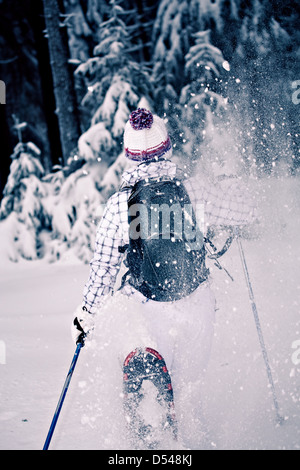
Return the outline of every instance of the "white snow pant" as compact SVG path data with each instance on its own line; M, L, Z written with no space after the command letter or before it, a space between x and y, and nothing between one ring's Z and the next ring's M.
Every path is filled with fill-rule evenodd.
M172 379L176 415L179 429L179 437L187 447L195 449L202 447L205 430L201 410L201 381L208 365L214 331L215 311L215 297L207 282L188 297L179 301L170 303L162 303L151 301L145 302L140 310L143 320L148 332L151 344L147 345L159 352L164 358Z

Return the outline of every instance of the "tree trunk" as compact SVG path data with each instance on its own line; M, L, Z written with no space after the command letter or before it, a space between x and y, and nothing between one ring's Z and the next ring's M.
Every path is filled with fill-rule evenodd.
M66 164L67 160L71 153L76 148L80 132L80 127L75 96L73 78L68 62L69 58L69 54L67 42L65 36L65 28L61 23L60 13L58 0L43 0L44 7L45 21L47 31L50 60L52 72L56 105L56 111L58 118L62 151L62 163Z

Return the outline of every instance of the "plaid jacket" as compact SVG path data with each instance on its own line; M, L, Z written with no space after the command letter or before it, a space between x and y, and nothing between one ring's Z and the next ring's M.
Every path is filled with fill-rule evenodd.
M129 243L128 228L128 201L131 191L130 186L133 186L136 182L150 177L175 176L178 170L176 164L164 160L147 164L143 163L123 173L123 181L130 187L114 194L108 201L102 218L97 228L94 255L90 263L90 272L88 280L84 288L82 307L86 308L88 312L95 313L103 304L108 295L112 294L124 255L120 253L119 248ZM205 226L228 225L243 225L251 223L256 220L256 208L254 202L250 198L245 196L245 189L238 187L238 182L232 182L226 191L219 186L200 182L198 178L189 178L184 183L194 208L196 204L202 205L204 217ZM138 292L128 285L124 287L124 294L131 295Z

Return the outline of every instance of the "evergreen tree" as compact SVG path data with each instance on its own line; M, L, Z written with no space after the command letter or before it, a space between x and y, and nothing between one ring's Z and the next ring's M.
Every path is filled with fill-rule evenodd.
M184 72L185 58L194 42L193 34L201 29L200 5L198 0L161 0L153 30L153 50L152 57L153 63L151 77L154 92L153 97L154 107L158 114L168 117L170 135L175 150L182 151L181 142L178 137L183 138L183 128L181 118L181 111L182 107L179 103L182 88L187 85L186 76Z
M126 16L126 12L116 0L111 0L111 17L100 25L99 43L94 49L94 57L81 64L76 71L77 79L83 80L86 86L87 92L82 101L82 106L87 109L87 114L90 118L86 127L99 125L99 157L112 163L122 150L121 143L125 124L131 111L137 106L141 96L149 94L150 85L146 68L132 59L132 45L130 36L123 18Z
M48 260L52 262L56 261L73 252L74 257L88 263L91 258L94 246L95 226L98 223L101 216L101 205L104 202L99 190L100 185L107 167L103 168L100 163L95 160L91 160L75 170L68 167L58 168L56 172L46 176L44 180L48 196L43 201L43 210L47 217L48 224L45 229L42 235L43 249L43 256Z
M154 25L153 36L154 49L153 50L153 61L152 80L155 88L154 95L155 106L159 114L165 113L172 114L174 110L174 106L178 101L180 90L183 84L183 76L182 72L184 65L184 58L189 48L189 32L184 26L189 10L188 0L162 0L159 6L156 20Z
M26 190L30 185L30 182L34 182L35 189L31 192L37 195L43 193L39 182L44 174L44 170L39 160L40 156L40 150L32 143L23 144L21 142L17 144L11 157L12 161L10 168L10 173L5 187L3 193L3 197L0 208L0 219L6 218L12 211L14 211L21 215L26 209L24 201L24 197Z
M87 19L84 11L82 2L79 0L63 0L65 12L64 23L67 27L68 31L68 41L70 53L70 58L73 63L79 63L87 60L90 56L91 51L90 49L93 42L93 34L92 27Z
M184 125L182 133L182 150L188 161L189 158L190 163L196 162L203 157L210 160L211 167L217 161L220 153L213 144L214 140L220 143L220 136L224 137L224 131L228 117L227 107L228 107L227 99L224 94L227 77L230 68L228 62L226 62L220 50L211 44L210 39L210 31L201 31L194 34L195 43L190 49L186 57L185 70L185 79L187 84L182 89L180 97L180 120ZM225 151L223 145L221 150ZM219 163L222 164L221 157Z
M128 5L129 10L126 16L126 24L130 33L131 41L134 46L133 50L133 56L137 62L141 63L152 64L152 33L157 11L159 0L141 0L137 3L136 0L126 0L126 5Z
M11 243L16 245L16 252L26 259L34 259L38 257L40 247L38 235L42 227L44 218L43 211L42 200L46 195L45 189L41 180L44 170L40 162L40 151L32 142L26 143L21 143L17 144L11 157L12 161L9 175L7 183L4 189L4 197L1 202L0 211L1 228L4 227L4 221L9 219L14 221ZM13 259L16 260L17 256L16 254Z

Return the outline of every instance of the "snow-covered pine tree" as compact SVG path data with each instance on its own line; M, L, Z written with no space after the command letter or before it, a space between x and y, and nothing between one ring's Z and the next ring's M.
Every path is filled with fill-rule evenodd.
M194 42L185 58L184 76L186 84L181 91L178 112L178 125L181 129L177 143L178 148L185 159L187 165L192 169L194 165L201 166L201 171L204 171L217 178L222 174L228 175L237 172L239 163L239 157L236 147L235 125L232 121L232 110L227 97L227 84L230 66L219 49L211 44L210 31L205 31L199 31L193 35Z
M42 199L46 196L45 188L41 180L44 174L44 170L40 162L40 151L32 142L24 143L19 142L15 148L11 157L12 161L10 169L10 173L4 190L0 208L0 230L10 234L10 256L15 262L20 255L27 259L36 259L39 255L39 251L40 245L38 236L43 226L45 215L43 211Z
M53 168L52 172L46 175L40 161L40 150L33 144L20 142L16 147L12 156L12 162L9 175L0 208L0 227L1 239L6 241L0 248L1 255L7 257L16 262L23 258L31 260L41 258L54 262L72 254L75 258L88 262L91 258L94 244L95 228L102 214L101 209L104 202L99 190L103 178L107 168L96 160L90 160L85 163L80 161L75 169L76 154L71 158L68 166Z
M214 126L217 117L222 115L226 104L226 101L221 93L222 89L222 79L225 75L225 71L224 67L228 68L229 66L225 61L220 50L212 45L210 41L210 31L200 31L194 34L195 43L190 49L186 57L185 69L184 67L186 85L182 88L180 97L181 111L180 119L185 125L185 129L182 135L184 153L188 155L190 159L197 160L201 154L201 146L205 139L208 129Z
M44 213L47 214L48 226L41 235L43 247L43 255L51 262L59 260L65 256L69 257L71 254L76 258L86 262L90 261L94 247L95 227L99 220L102 214L101 209L104 201L98 189L106 170L97 160L88 160L83 166L79 165L79 168L71 170L67 167L61 168L45 177L44 181L47 188L48 197L44 199L43 204Z
M158 114L167 116L168 122L168 127L174 148L174 155L181 149L179 137L183 136L181 116L181 104L179 103L181 90L186 84L186 78L184 73L185 57L194 41L191 35L201 29L200 4L198 0L161 0L159 6L155 23L153 29L153 45L152 60L153 64L151 78L153 84L154 96L153 100L155 109Z
M133 50L132 48L133 55L137 62L142 63L152 63L152 31L155 20L159 2L159 0L142 0L138 2L135 0L125 0L130 13L126 17L126 23L131 37L131 41L133 45Z
M185 26L185 21L189 15L189 0L162 0L159 6L153 32L153 68L151 78L154 85L154 96L155 106L159 114L167 113L168 115L174 113L174 106L178 101L180 90L183 84L183 76L182 72L184 64L184 57L189 48L189 33Z
M92 27L86 17L86 13L84 10L84 6L80 0L63 0L64 8L65 9L64 22L66 24L68 32L68 39L70 54L70 59L72 63L75 63L88 60L90 54L90 48L93 43L93 32Z
M168 118L171 137L176 151L185 155L188 161L195 160L200 153L200 146L203 141L204 132L210 124L213 110L215 116L224 105L224 99L220 92L222 79L225 71L222 65L225 61L221 52L212 42L208 31L210 26L221 27L221 19L219 13L219 3L213 3L209 1L189 0L162 0L159 7L153 33L153 68L152 79L155 86L154 97L155 106L159 114L165 113Z
M110 0L110 17L99 26L99 43L94 49L94 56L78 67L76 71L76 78L84 81L87 91L82 101L82 105L90 119L86 123L86 128L93 126L98 126L97 136L99 149L98 157L110 164L114 162L122 150L121 144L125 124L131 111L136 107L141 97L145 95L150 95L150 85L147 71L143 64L138 64L132 57L133 46L125 22L127 12L121 7L122 1Z
M40 151L32 142L26 143L19 142L16 146L12 155L11 156L12 162L10 168L10 173L3 192L3 197L0 208L0 218L1 220L7 217L13 210L19 214L25 211L24 202L24 190L28 185L28 181L32 175L36 181L39 181L45 172L39 160L40 155ZM38 184L36 194L40 194L39 186Z

